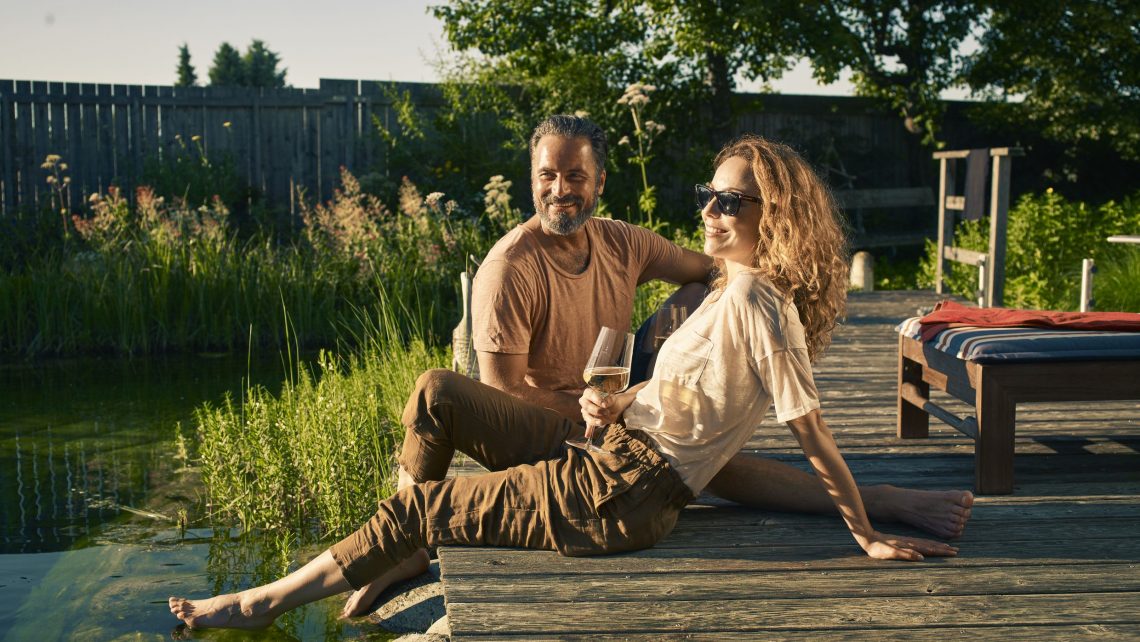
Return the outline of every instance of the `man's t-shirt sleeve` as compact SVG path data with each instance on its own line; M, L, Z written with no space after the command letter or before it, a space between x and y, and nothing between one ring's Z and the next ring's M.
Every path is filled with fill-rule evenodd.
M473 343L476 351L511 354L529 354L534 319L538 313L534 300L533 281L527 279L505 260L497 259L484 263L477 272L472 298Z
M661 278L669 273L670 268L679 264L683 256L683 252L681 248L658 234L642 227L632 225L628 225L629 245L633 257L641 267L638 279L638 285L651 280Z

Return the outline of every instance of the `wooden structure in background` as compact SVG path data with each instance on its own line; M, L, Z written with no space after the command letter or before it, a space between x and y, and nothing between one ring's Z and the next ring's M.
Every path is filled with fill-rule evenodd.
M1006 225L1009 206L1009 185L1012 157L1024 155L1020 148L993 148L988 151L992 162L992 177L990 183L990 228L988 252L982 253L953 246L956 217L954 213L966 210L966 196L957 191L957 162L968 157L971 150L961 150L937 152L932 155L940 164L938 207L938 261L936 267L936 291L940 294L944 292L944 276L948 268L948 260L977 266L985 272L980 280L979 304L985 307L1001 306L1003 299L1005 250L1006 246Z

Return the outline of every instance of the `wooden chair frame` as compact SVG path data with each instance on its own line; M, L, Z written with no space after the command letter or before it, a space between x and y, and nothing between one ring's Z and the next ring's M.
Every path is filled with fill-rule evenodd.
M1014 431L1017 403L1040 401L1094 401L1140 399L1140 360L1067 361L984 364L962 360L912 338L900 335L898 359L897 436L901 438L926 438L929 434L929 416L933 415L975 440L975 491L981 494L1009 494L1013 492ZM931 402L929 396L931 385L976 408L974 417L961 418Z

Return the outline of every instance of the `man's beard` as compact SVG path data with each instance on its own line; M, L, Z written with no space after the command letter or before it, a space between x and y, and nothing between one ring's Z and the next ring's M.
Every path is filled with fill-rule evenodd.
M574 195L559 199L552 196L542 197L535 196L535 206L544 230L550 233L563 236L572 234L580 229L593 215L597 211L598 199L596 193L589 207L585 207L583 198ZM572 217L552 215L547 212L550 205L574 205L578 207L578 214Z

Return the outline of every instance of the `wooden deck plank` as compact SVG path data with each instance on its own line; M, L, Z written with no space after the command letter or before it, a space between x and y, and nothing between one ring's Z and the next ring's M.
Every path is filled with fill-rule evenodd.
M601 574L583 578L575 574L532 576L515 576L496 582L488 582L481 576L458 576L449 579L449 586L458 601L466 603L497 602L551 602L549 587L553 584L560 587L557 598L572 602L590 602L741 599L761 596L766 599L867 597L923 597L929 595L1045 594L1082 592L1092 583L1103 592L1140 591L1140 573L1134 563L1084 564L1079 569L1069 565L1025 566L973 569L967 574L955 568L928 568L915 565L897 565L891 569L804 571L779 571L730 577L723 573L695 573L678 576L676 582L663 581L659 575Z
M564 558L552 552L452 547L439 549L440 562L453 640L583 639L598 640L931 640L971 638L1013 640L1140 639L1140 412L1140 402L1019 404L1014 495L978 497L957 557L910 564L872 560L861 553L838 518L745 509L706 495L686 508L674 532L649 551L592 558ZM970 486L973 479L973 441L934 420L929 440L904 440L895 438L896 322L935 302L933 294L889 292L852 296L848 320L815 373L825 415L857 480L932 489ZM769 420L759 427L744 449L807 469L802 453L784 425ZM971 411L965 404L937 394L938 402L961 414ZM475 474L479 468L469 461L456 467L456 474ZM886 523L880 527L906 536L918 531Z
M1008 626L995 625L966 628L960 627L940 627L896 629L852 629L827 631L826 639L835 642L945 642L949 640L997 640L1013 642L1038 642L1049 639L1069 641L1076 640L1110 640L1114 642L1140 639L1140 625L1097 624L1092 625ZM723 641L727 636L723 633L677 633L655 632L644 634L621 633L617 634L594 633L584 634L544 634L528 633L525 637L496 634L480 634L464 635L463 639L484 642L517 642L521 639L537 642L552 640L603 642L688 642ZM818 631L766 631L732 632L730 639L735 641L794 642L817 642L822 638Z
M1135 610L1135 596L1128 593L1071 593L1038 595L935 596L907 598L831 598L823 600L795 599L771 600L758 599L681 601L589 602L550 601L539 603L515 603L509 612L487 610L482 603L447 603L453 636L462 636L468 632L509 632L514 635L550 632L550 622L562 622L562 629L573 635L600 632L664 633L690 630L725 633L756 631L814 631L821 637L846 629L988 626L992 622L1010 621L1036 626L1114 624L1140 626L1140 612ZM457 622L470 627L458 629Z

